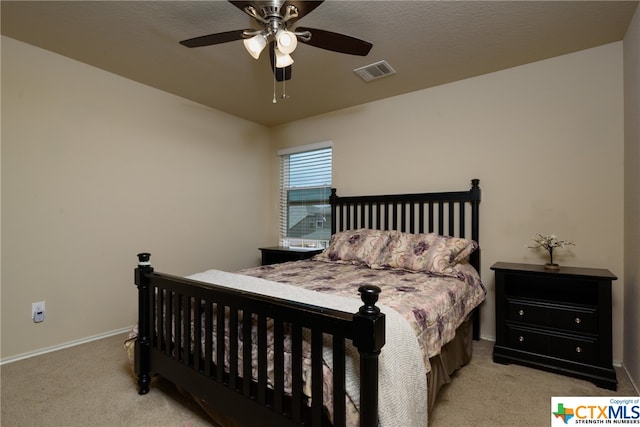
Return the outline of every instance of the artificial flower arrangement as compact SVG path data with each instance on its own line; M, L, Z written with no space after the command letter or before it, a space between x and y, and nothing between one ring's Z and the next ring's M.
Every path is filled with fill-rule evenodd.
M530 246L530 248L543 248L548 251L550 257L550 261L545 266L545 268L552 269L559 269L558 264L553 262L553 251L557 248L562 248L571 245L575 245L575 242L566 240L561 240L554 234L546 235L538 234L531 239L537 244L534 246Z

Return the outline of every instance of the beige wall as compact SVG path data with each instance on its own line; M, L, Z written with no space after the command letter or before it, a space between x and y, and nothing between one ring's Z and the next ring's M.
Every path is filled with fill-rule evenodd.
M624 341L624 365L629 373L637 389L640 389L640 210L640 29L640 8L638 8L628 29L624 41L625 142L624 147L625 213L624 211L625 237L624 245L625 253L624 278L625 282Z
M231 270L258 264L258 247L267 243L265 215L260 214L267 205L268 133L265 128L40 49L2 37L2 360L12 357L130 326L136 322L137 303L133 277L137 251L151 251L153 264L161 271L182 275L216 267ZM30 320L31 302L46 300L46 320L39 325Z
M577 242L577 246L557 253L562 264L608 268L620 278L614 284L614 359L620 362L625 337L625 364L638 361L637 326L624 332L622 307L627 304L627 321L637 322L637 243L627 239L626 270L623 266L624 220L629 224L629 199L637 206L637 176L623 175L623 150L638 150L637 140L623 135L623 43L617 43L303 120L270 130L4 37L2 41L2 260L2 359L129 326L135 322L134 254L141 250L151 250L156 269L182 275L208 268L235 269L258 263L258 252L246 249L277 242L277 148L327 140L335 141L334 182L341 194L349 194L466 189L471 178L480 178L483 195L481 215L482 276L490 291L483 312L483 337L494 337L493 274L489 268L496 261L544 263L543 255L526 248L535 232L553 232ZM29 319L31 302L47 301L47 320L37 326ZM625 81L625 91L638 89L638 78ZM247 216L238 216L237 203L243 203ZM633 288L624 293L625 280L635 280ZM631 160L631 167L637 168L640 160Z
M494 276L489 266L498 261L545 263L543 254L527 248L534 233L554 233L577 242L577 246L557 252L558 261L565 265L607 268L620 278L613 285L613 316L614 358L617 363L622 359L624 288L623 265L623 120L622 41L580 52L359 106L284 125L272 130L274 149L329 139L334 142L334 185L342 195L374 193L436 191L469 188L471 178L480 178L482 191L481 216L482 277L489 290L482 312L482 336L489 338L495 337L494 312ZM276 230L277 210L273 209L271 215L272 230ZM277 185L277 174L272 173L272 187ZM271 171L278 170L274 160Z

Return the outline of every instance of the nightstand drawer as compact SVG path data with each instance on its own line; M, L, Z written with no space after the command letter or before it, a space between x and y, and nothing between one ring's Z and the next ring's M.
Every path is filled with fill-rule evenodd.
M549 348L549 336L545 334L535 332L527 329L522 329L517 327L507 326L507 345L511 348L536 353L547 353Z
M545 354L549 356L582 363L595 363L597 360L597 353L598 343L596 339L582 338L578 338L574 336L564 336L557 334L551 334L545 331L539 331L511 326L507 326L507 342L509 347L520 350L540 354Z
M564 359L582 363L596 363L598 360L598 356L597 352L598 348L598 341L595 339L578 339L574 337L552 337L550 341L551 347L551 355Z
M507 309L506 314L507 320L534 325L544 326L576 332L587 333L597 333L597 308L583 307L577 307L516 299L507 299Z

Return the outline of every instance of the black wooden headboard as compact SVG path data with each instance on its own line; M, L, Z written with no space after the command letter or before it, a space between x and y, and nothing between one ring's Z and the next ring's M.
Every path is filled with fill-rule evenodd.
M363 228L386 230L396 230L412 233L435 233L474 240L479 243L479 205L481 197L481 191L479 187L479 179L473 179L471 189L466 191L362 196L338 196L333 188L330 199L332 219L332 235L340 231ZM471 255L470 263L480 272L480 248Z
M332 220L332 235L339 231L363 228L386 230L398 230L403 232L416 233L435 232L439 234L475 240L479 244L479 205L481 197L481 191L479 187L479 179L471 179L471 190L463 191L363 196L338 196L334 188L330 197ZM470 255L469 262L480 275L480 247ZM474 311L473 339L478 340L480 331L479 311L477 307Z

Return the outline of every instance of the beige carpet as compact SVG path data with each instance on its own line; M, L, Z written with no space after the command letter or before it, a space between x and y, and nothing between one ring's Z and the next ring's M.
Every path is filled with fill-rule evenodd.
M473 357L469 365L465 366L454 375L453 381L442 389L430 418L430 427L459 426L471 427L498 426L547 426L551 424L551 396L633 396L638 395L622 368L616 368L618 383L618 388L616 392L596 387L593 383L517 365L504 365L493 363L492 358L493 342L487 341L474 342Z
M6 427L69 426L162 426L191 427L212 425L197 405L185 399L169 384L163 381L155 381L150 394L143 396L138 395L123 346L125 335L120 335L1 366L1 425ZM637 395L622 370L618 370L619 387L617 392L600 389L588 382L518 366L494 364L491 359L492 341L474 342L474 356L472 362L457 373L453 382L442 389L428 425L432 427L459 426L544 426L550 424L551 396L582 396Z

